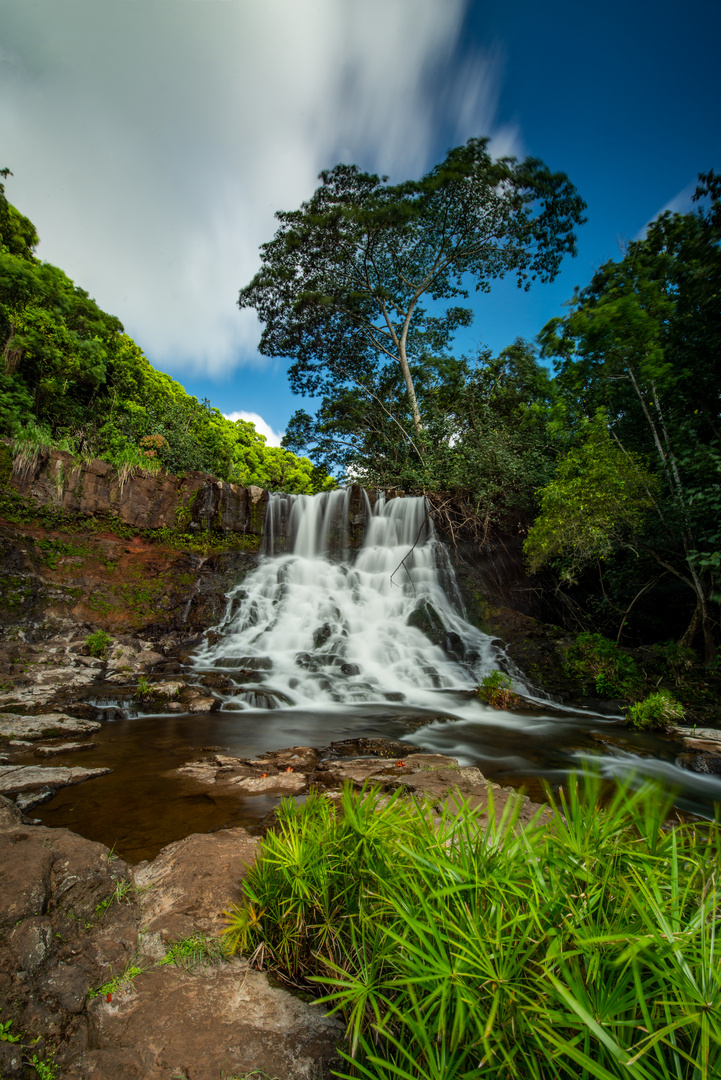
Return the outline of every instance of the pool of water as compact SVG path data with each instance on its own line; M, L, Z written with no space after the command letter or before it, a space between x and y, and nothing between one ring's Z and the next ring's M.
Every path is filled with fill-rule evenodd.
M571 771L595 767L606 777L654 777L678 791L678 805L702 816L713 816L715 803L721 802L721 777L700 775L678 768L679 744L670 738L626 730L616 719L564 710L527 714L495 711L468 699L468 694L439 694L437 710L373 704L219 712L197 715L147 715L104 720L91 751L55 757L52 764L111 767L111 774L59 791L53 799L30 812L46 825L66 827L107 845L132 864L155 856L162 847L193 832L205 832L236 825L255 827L280 801L272 796L241 796L199 791L197 782L175 772L180 766L219 750L240 757L255 757L268 751L302 745L324 748L335 742L360 738L387 738L458 758L462 764L475 764L491 780L524 788L534 798L542 798L544 782L561 784Z

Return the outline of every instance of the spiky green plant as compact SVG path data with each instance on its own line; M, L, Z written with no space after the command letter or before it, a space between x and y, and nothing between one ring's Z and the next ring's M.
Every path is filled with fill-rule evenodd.
M685 714L683 706L673 697L669 691L662 689L647 696L644 700L636 702L628 708L627 719L628 723L640 730L665 730L673 723L683 719Z
M158 472L162 466L160 461L156 456L148 457L146 452L135 446L126 444L123 448L113 455L111 460L116 470L121 493L126 483L139 471L154 473Z
M75 444L73 440L67 437L57 440L53 436L49 429L30 419L14 438L12 443L13 453L13 469L17 476L25 476L34 470L42 453L54 449L62 450L71 453L75 453Z
M717 825L665 826L671 802L654 787L622 787L602 805L598 780L586 777L560 796L551 824L519 827L519 802L509 801L500 820L490 802L487 820L466 805L438 815L432 806L395 796L386 803L376 790L358 796L346 788L339 812L322 796L311 797L303 807L282 806L277 833L270 833L246 882L246 900L229 914L230 946L254 953L293 981L315 983L332 1012L341 1012L348 1027L350 1071L336 1075L389 1080L497 1078L540 1080L710 1080L721 1075L721 956L716 944L721 847Z

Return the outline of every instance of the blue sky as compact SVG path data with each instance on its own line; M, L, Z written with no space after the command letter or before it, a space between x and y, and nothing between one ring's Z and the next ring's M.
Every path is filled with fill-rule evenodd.
M312 192L318 171L342 159L401 178L424 173L452 147L473 135L489 134L499 150L538 157L569 176L588 205L588 223L579 231L577 259L567 261L555 283L523 293L503 281L487 297L473 297L476 319L459 346L470 353L480 344L499 350L520 335L532 339L574 290L665 207L686 210L697 172L721 167L718 60L721 43L721 0L631 0L589 6L558 0L489 2L455 0L146 0L141 4L115 0L0 0L0 138L4 161L14 172L6 193L36 223L42 239L39 255L63 267L108 310L118 315L152 361L227 413L254 413L279 432L300 402L288 392L284 363L257 357L258 324L235 309L234 298L258 266L257 246L273 233L273 210L292 208Z

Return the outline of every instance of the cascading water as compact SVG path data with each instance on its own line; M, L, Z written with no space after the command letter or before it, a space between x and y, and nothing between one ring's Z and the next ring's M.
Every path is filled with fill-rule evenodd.
M348 532L348 490L313 496L271 495L266 522L266 558L230 595L225 618L217 629L222 639L199 655L198 665L226 671L237 684L225 705L237 707L398 702L424 709L441 709L438 691L471 690L485 673L499 666L500 656L491 639L465 621L446 549L436 538L424 498L378 498L372 509L364 492L367 526L363 544L351 561ZM275 554L281 532L289 537L290 552Z
M586 768L590 759L604 776L658 776L681 792L678 804L708 815L721 799L720 778L698 776L678 766L675 745L653 734L628 731L614 718L556 706L537 698L534 714L494 710L483 705L472 690L493 669L513 670L500 645L465 621L446 547L436 539L424 498L379 498L351 514L351 490L312 496L272 495L267 509L264 558L230 594L224 618L195 660L199 673L212 673L214 692L224 700L218 723L237 718L232 730L237 744L287 746L293 742L321 746L335 738L390 735L457 758L462 764L478 764L486 776L524 784L538 794L538 778L560 782L572 771ZM353 521L365 520L363 544L353 549ZM514 689L531 697L520 673L514 673ZM225 690L217 689L217 674L224 675Z

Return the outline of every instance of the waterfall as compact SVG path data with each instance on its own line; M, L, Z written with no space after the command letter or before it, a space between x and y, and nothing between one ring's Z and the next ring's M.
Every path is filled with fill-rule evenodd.
M349 533L349 489L313 496L271 494L267 510L264 555L260 564L230 593L225 616L216 630L219 639L204 648L197 661L199 667L226 673L233 680L233 690L225 695L225 708L246 708L396 702L425 709L442 709L441 694L470 690L502 660L491 639L466 621L446 548L436 537L424 497L386 499L380 493L372 508L364 492L366 527L362 545L352 552Z

